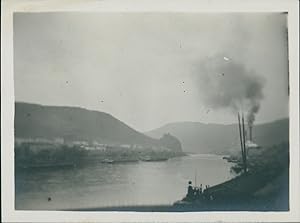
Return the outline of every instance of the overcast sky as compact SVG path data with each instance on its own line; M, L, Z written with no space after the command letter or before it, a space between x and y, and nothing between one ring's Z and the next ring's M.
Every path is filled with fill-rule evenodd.
M200 71L199 66L217 55L231 60L264 79L263 97L260 110L256 118L256 123L267 122L288 116L288 75L286 14L210 14L188 13L24 13L17 13L14 17L14 61L15 95L16 101L30 102L48 105L58 105L77 106L109 113L139 131L147 131L170 122L185 121L196 121L208 123L236 123L236 116L228 109L211 109L202 101L200 85L195 79Z

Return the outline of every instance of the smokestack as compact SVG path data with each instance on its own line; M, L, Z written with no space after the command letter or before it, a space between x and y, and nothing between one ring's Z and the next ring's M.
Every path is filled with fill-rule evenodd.
M252 141L252 125L249 125L249 140Z

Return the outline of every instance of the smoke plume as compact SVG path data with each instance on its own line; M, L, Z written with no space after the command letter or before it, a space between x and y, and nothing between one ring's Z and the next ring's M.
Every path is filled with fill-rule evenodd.
M255 116L258 112L260 108L260 103L263 98L263 89L265 81L262 77L257 75L254 71L248 70L246 68L243 64L237 63L229 57L221 56L216 56L218 57L209 58L201 63L197 72L197 84L201 98L205 105L213 109L229 109L235 113L238 112L243 112L247 117L249 127L252 127L253 123L255 120Z

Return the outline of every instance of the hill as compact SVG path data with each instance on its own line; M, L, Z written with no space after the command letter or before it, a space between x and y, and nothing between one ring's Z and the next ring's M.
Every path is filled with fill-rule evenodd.
M102 143L138 144L139 145L156 145L160 142L133 129L124 123L109 114L103 112L86 110L82 108L74 107L45 106L34 104L15 102L15 136L22 138L39 138L37 137L52 139L56 137L64 138L66 140L80 140L89 141L96 140Z
M237 125L207 124L196 122L180 122L176 123L171 123L157 129L144 133L151 137L157 138L166 133L170 133L179 139L182 144L183 151L187 152L204 153L210 153L225 154L231 151L239 149L239 134ZM289 140L289 119L282 119L270 123L255 125L253 128L253 139L259 146L269 146Z

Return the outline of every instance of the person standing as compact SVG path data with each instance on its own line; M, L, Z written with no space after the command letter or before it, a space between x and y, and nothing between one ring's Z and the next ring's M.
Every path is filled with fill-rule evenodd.
M192 181L189 181L188 184L187 198L189 198L189 199L193 198L194 194L194 191L192 185Z

